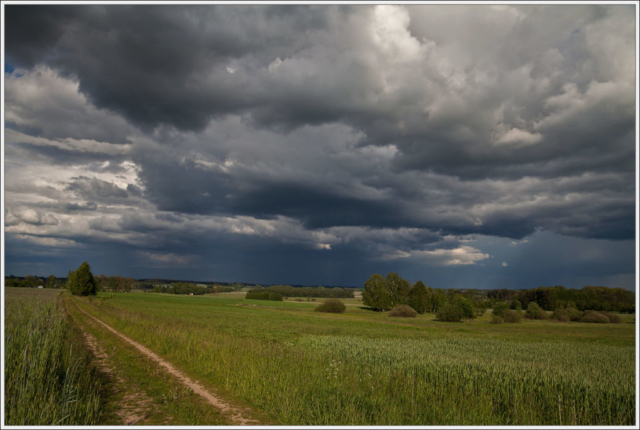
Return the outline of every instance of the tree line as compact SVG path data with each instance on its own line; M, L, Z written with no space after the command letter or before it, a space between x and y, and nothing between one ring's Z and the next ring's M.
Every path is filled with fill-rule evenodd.
M379 274L374 274L364 283L363 304L377 311L387 311L402 305L410 306L418 313L436 313L439 318L457 320L461 318L473 318L482 314L489 308L505 306L515 309L528 309L531 304L533 308L552 311L570 308L582 311L591 310L635 313L635 293L621 288L593 287L585 287L580 290L568 289L562 286L543 287L527 290L511 290L501 289L489 290L467 289L435 289L427 287L422 281L418 281L412 286L396 273L391 272L385 277Z
M399 305L411 306L418 313L444 313L444 306L449 306L446 311L456 314L460 311L464 318L473 318L499 303L507 303L511 309L526 309L533 302L543 310L552 311L559 309L575 309L582 312L589 311L635 313L635 293L624 289L599 286L587 286L581 289L569 289L562 286L545 287L523 290L493 289L489 290L469 289L450 289L446 290L427 287L422 281L418 281L412 286L396 273L391 272L385 277L379 274L374 274L365 282L362 296L364 304L375 310L382 311L390 310ZM198 295L215 292L235 291L237 287L219 285L203 287L190 283L178 282L167 287L154 286L148 281L137 282L133 279L120 276L92 275L88 262L83 262L78 269L69 272L67 278L56 278L53 274L45 278L30 276L22 278L11 276L5 278L5 287L24 287L67 288L73 293L82 295L95 294L99 291L130 292L133 287L146 289L153 288L153 292L173 294L191 294ZM266 297L270 294L287 297L354 298L353 290L344 288L302 287L276 285L251 290L249 294L264 293L259 297Z
M246 293L245 299L263 300L274 301L283 301L283 297L280 293L261 290L254 290Z
M190 283L180 282L166 286L156 286L152 289L154 293L163 293L170 294L187 295L191 294L196 295L203 295L207 293L211 293L214 291L212 287L203 287Z
M532 302L537 303L544 310L552 311L561 308L572 308L582 311L588 310L630 313L635 313L635 292L619 288L612 288L600 286L587 286L581 289L570 289L559 285L551 287L541 287L525 290L516 290L496 289L487 291L487 298L491 304L501 301L508 302L518 300L524 309Z
M274 293L279 294L283 297L305 297L328 298L353 298L354 294L352 290L337 287L335 288L313 287L297 287L281 285L276 285L263 288L257 288L252 290L251 293L256 292Z
M5 277L5 286L8 287L31 288L41 286L45 288L64 288L67 281L65 278L57 278L53 275L51 275L46 278L42 278L30 275L23 278L13 276Z

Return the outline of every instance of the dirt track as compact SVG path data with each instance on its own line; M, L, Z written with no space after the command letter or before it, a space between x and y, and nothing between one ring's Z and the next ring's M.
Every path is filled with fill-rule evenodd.
M179 379L182 383L207 400L210 404L219 409L224 414L228 414L233 425L260 425L258 421L246 418L244 415L247 411L233 406L208 391L197 382L193 380L178 370L170 363L163 359L147 348L139 343L134 341L113 328L99 319L91 315L79 307L75 307L111 332L133 346L146 356L156 362L167 370L172 375Z

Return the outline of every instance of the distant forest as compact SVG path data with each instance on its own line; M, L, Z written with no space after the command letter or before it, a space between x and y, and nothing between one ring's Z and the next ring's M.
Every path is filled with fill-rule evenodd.
M579 290L566 288L562 286L540 287L534 289L522 290L495 289L486 291L487 298L493 302L519 300L523 308L527 307L529 303L536 302L543 310L554 310L558 308L573 308L581 310L611 311L629 313L635 313L635 292L619 288L611 288L600 286L587 286Z
M353 289L348 289L336 287L337 288L311 287L296 287L290 286L279 285L255 290L252 292L258 292L275 293L279 294L283 297L306 297L329 298L354 298L354 293Z

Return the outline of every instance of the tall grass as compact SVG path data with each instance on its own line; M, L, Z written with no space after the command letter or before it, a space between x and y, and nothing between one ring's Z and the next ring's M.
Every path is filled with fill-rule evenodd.
M633 367L634 351L611 346L574 345L570 348L559 343L512 343L499 340L459 339L422 340L410 339L369 339L357 337L308 336L301 339L300 345L310 351L331 351L327 356L342 363L355 363L372 375L369 379L394 391L392 402L402 403L439 404L458 416L471 416L484 422L496 421L508 424L633 424L635 420L635 385ZM446 392L456 393L452 399Z
M629 425L635 423L635 361L633 348L600 344L596 342L581 343L569 338L564 342L513 341L509 339L497 339L448 336L437 339L393 338L387 331L371 336L363 329L359 335L316 335L308 323L310 318L316 318L316 327L326 326L332 317L354 327L353 333L361 327L341 316L318 315L310 310L285 313L276 309L253 310L210 301L190 302L188 312L181 307L184 302L148 299L142 307L138 299L124 297L105 305L80 302L83 307L163 355L199 379L225 389L234 396L267 413L278 423L304 425L586 425Z
M96 425L100 416L100 379L88 353L84 349L80 339L63 315L56 301L56 296L48 292L28 290L15 292L7 290L5 304L5 423L9 425Z

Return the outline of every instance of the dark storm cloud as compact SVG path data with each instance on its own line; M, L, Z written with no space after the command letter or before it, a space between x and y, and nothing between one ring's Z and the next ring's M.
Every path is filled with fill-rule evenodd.
M246 79L232 79L226 68L231 60L248 55L258 62L299 49L309 44L309 38L304 34L326 26L328 9L291 6L282 7L214 7L165 5L161 6L74 6L59 10L58 6L29 7L11 6L6 10L9 16L7 31L7 56L20 65L31 66L37 62L45 62L79 78L81 90L99 107L105 107L121 114L145 128L167 123L182 129L202 129L211 116L230 113L255 103L252 99L262 91ZM32 25L40 29L33 35L26 31ZM63 20L48 18L53 10L56 16L65 16Z
M592 40L621 24L629 26L632 9L596 6L511 8L507 12L486 7L478 14L454 13L445 16L453 28L496 26L485 36L471 31L447 40L448 29L433 20L439 12L427 5L408 8L408 21L389 24L387 17L398 13L378 13L368 7L343 8L300 6L247 7L155 6L74 6L61 11L54 7L11 6L7 9L10 19L16 8L16 24L7 27L7 53L27 65L33 64L34 53L21 60L20 52L43 52L38 59L79 78L80 88L98 107L106 107L147 128L166 123L187 130L200 130L215 116L248 111L254 125L279 129L342 121L365 132L362 144L398 145L398 168L424 169L468 178L566 175L580 171L582 163L552 163L559 159L583 157L602 170L630 169L628 158L633 139L634 115L632 95L616 75L616 65L609 65ZM462 42L472 42L469 61L458 51ZM30 27L27 16L32 16L32 25L42 29L32 37L23 30ZM619 156L615 161L598 161L605 154ZM45 18L54 10L65 19ZM568 117L557 123L552 120L557 113ZM534 145L521 144L531 139L541 139ZM450 65L453 54L458 67ZM582 29L577 34L569 24ZM496 123L504 129L496 134ZM393 83L392 93L384 86Z
M349 265L364 273L378 267L416 273L421 265L495 267L487 251L467 244L476 235L520 239L546 232L588 240L595 238L626 242L635 238L635 9L625 6L579 5L386 6L202 6L163 5L7 6L6 54L14 70L5 74L5 124L7 183L9 232L31 243L38 234L97 246L120 245L137 265L196 264L220 258L219 271L276 278L283 261L294 261L300 269L291 279L303 279L305 274L334 273L326 279L349 279ZM47 215L55 217L59 224L29 223ZM246 255L248 262L228 262Z
M11 5L5 9L11 18L5 20L6 29L5 34L7 46L12 46L11 52L6 53L9 62L30 67L41 61L50 54L51 50L67 30L74 20L81 17L81 9L62 5L35 8L31 5Z

